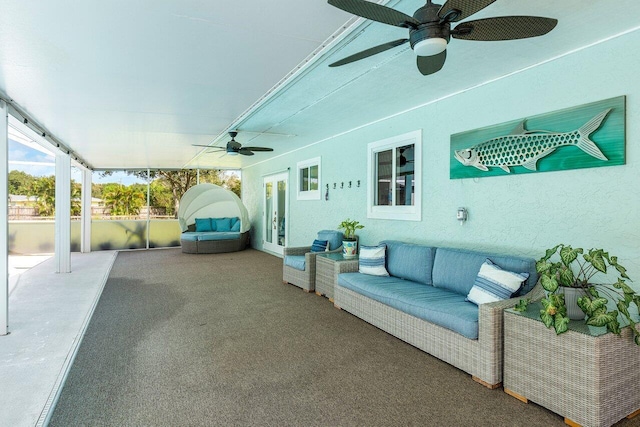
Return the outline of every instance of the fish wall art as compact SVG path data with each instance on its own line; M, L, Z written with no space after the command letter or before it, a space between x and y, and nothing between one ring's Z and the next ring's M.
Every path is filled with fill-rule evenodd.
M505 175L618 165L625 165L625 96L619 97L493 126L451 135L450 179Z

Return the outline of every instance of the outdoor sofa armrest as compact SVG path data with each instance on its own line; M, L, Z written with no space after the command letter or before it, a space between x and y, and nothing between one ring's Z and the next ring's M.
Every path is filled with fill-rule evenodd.
M285 247L283 251L283 255L285 256L290 255L304 255L309 252L311 251L311 246L307 246L303 247Z

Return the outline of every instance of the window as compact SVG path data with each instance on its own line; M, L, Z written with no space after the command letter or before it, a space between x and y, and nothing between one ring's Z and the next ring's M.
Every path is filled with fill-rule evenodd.
M421 221L421 159L422 131L420 130L368 144L368 205L367 216L371 218Z
M315 158L300 162L297 165L298 177L297 181L298 183L297 200L320 200L321 198L320 189L321 157Z

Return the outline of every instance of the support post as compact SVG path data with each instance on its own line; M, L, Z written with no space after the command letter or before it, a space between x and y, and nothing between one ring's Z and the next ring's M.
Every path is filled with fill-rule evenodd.
M70 202L71 160L70 155L62 152L56 153L55 178L55 259L56 273L67 273L71 272L70 257L70 210L71 206Z
M2 277L0 284L0 335L7 335L9 332L8 328L9 320L9 288L8 265L8 169L8 108L6 102L0 99L0 213L1 211L0 220L0 277Z
M82 168L82 183L81 229L81 253L87 253L91 252L91 212L92 190L92 171L86 168Z

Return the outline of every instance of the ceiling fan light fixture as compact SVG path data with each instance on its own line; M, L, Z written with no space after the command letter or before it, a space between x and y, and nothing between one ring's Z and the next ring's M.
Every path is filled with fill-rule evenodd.
M447 40L443 38L436 37L434 38L429 38L420 41L415 44L413 48L414 52L419 56L432 56L437 55L446 50L447 46Z

